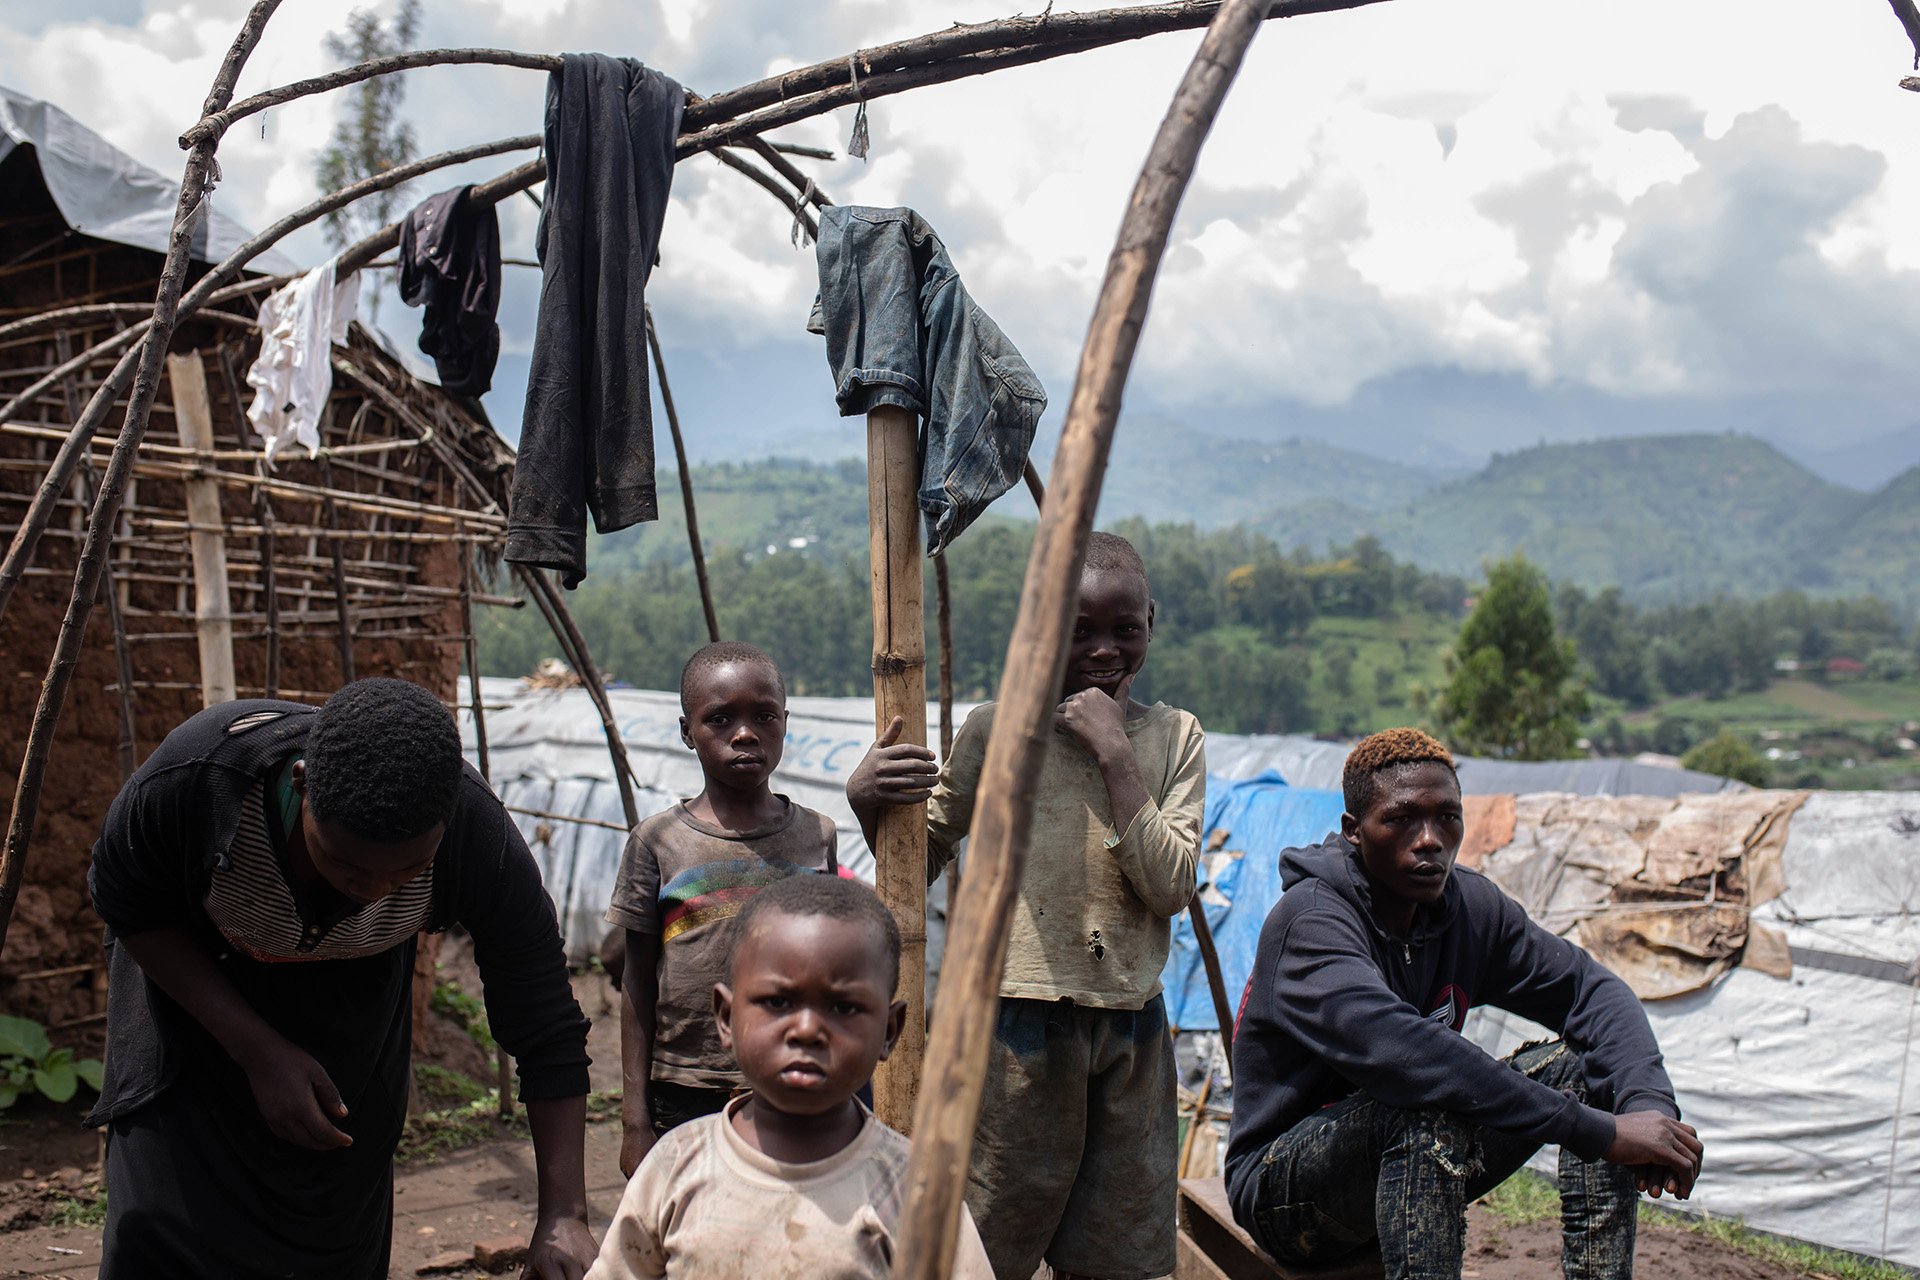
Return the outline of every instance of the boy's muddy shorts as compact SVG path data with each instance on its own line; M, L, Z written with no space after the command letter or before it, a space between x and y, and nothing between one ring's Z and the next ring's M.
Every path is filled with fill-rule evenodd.
M1087 1007L1068 1002L1001 998L969 1175L967 1202L999 1280L1029 1280L1043 1259L1056 1270L1111 1280L1146 1280L1172 1273L1175 1263L1176 1134L1175 1061L1161 996L1137 1011Z

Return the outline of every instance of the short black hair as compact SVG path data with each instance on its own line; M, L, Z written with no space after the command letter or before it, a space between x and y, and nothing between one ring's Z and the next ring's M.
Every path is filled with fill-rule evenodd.
M1149 596L1151 592L1143 559L1130 541L1119 535L1102 531L1093 531L1089 535L1081 573L1106 572L1136 575Z
M347 684L329 698L315 716L306 742L304 800L316 820L338 824L360 839L386 844L414 838L452 817L463 772L460 736L452 716L436 696L421 686L399 679L367 678Z
M777 914L793 917L819 916L872 926L883 940L888 976L888 997L898 989L902 937L894 916L869 885L832 872L804 872L782 879L756 893L733 919L729 977L731 982L734 959L761 917Z
M1380 731L1361 740L1350 752L1343 766L1342 787L1346 811L1356 819L1363 818L1377 800L1377 779L1383 773L1428 763L1442 764L1458 780L1455 760L1445 746L1424 731L1409 726Z
M719 641L708 644L694 653L683 667L680 679L680 701L683 714L692 714L692 692L699 679L718 667L730 664L759 664L771 671L784 702L786 695L785 683L777 664L766 652L751 644L735 641Z

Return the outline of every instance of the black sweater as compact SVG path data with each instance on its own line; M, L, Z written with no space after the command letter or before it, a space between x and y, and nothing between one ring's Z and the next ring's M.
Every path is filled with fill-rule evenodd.
M1226 1166L1227 1187L1237 1218L1252 1222L1255 1172L1268 1145L1314 1111L1359 1090L1394 1108L1445 1110L1478 1125L1564 1146L1587 1160L1601 1157L1614 1139L1613 1115L1652 1108L1679 1117L1653 1033L1633 991L1581 949L1535 925L1493 882L1473 871L1456 869L1440 902L1420 910L1409 939L1390 938L1373 920L1370 885L1356 849L1337 833L1317 847L1286 851L1280 860L1285 892L1264 924L1237 1027L1233 1056L1235 1095ZM1580 1054L1592 1094L1608 1111L1584 1105L1496 1060L1458 1033L1470 1007L1499 1007L1551 1027Z
M213 868L227 857L248 791L291 756L303 754L315 707L271 700L239 700L203 710L170 733L114 799L94 849L89 884L95 908L107 926L110 963L109 1042L102 1093L88 1124L103 1124L140 1106L170 1086L185 1055L178 1041L186 1013L158 990L115 938L157 929L183 929L218 950L222 943L203 907ZM491 1030L518 1064L523 1100L563 1098L587 1093L586 1020L571 992L555 913L525 842L484 780L469 766L435 861L431 930L459 923L472 934Z

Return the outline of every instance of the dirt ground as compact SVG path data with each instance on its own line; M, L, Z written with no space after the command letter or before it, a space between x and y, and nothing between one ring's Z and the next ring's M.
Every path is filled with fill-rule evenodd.
M1638 1280L1788 1280L1803 1276L1802 1272L1746 1256L1719 1243L1680 1228L1642 1223L1638 1233L1634 1273ZM1478 1205L1470 1211L1467 1253L1462 1272L1463 1280L1549 1280L1560 1275L1560 1242L1558 1221L1539 1222L1516 1227L1506 1226Z
M101 1234L97 1226L57 1225L63 1205L91 1199L98 1182L98 1139L77 1126L78 1109L53 1114L50 1109L11 1117L0 1128L0 1276L96 1280ZM497 1140L427 1163L408 1164L397 1172L391 1278L409 1280L436 1254L469 1251L479 1242L526 1235L532 1224L536 1198L530 1146L524 1140ZM1675 1227L1641 1227L1635 1273L1642 1280L1792 1280L1798 1272L1753 1259ZM1470 1212L1468 1250L1462 1280L1548 1280L1559 1275L1557 1224L1550 1222L1510 1228L1478 1206ZM604 977L596 974L575 979L576 994L594 1024L589 1043L595 1090L608 1090L618 1085L618 1016ZM617 1167L618 1118L607 1117L589 1124L586 1145L591 1225L601 1235L624 1186ZM484 1272L466 1267L438 1274L476 1278Z

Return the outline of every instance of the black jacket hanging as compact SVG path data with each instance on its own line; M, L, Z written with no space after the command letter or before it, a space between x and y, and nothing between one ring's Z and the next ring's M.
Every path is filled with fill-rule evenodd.
M585 576L585 523L589 511L602 534L657 517L644 287L654 264L670 189L685 91L674 81L630 59L568 54L549 80L545 128L548 175L538 238L544 278L512 493L505 558L513 562L557 569L570 589Z
M488 391L499 352L499 331L496 319L500 299L502 266L497 212L493 205L477 205L468 198L472 187L460 187L434 195L412 210L400 225L399 288L407 306L426 306L419 349L434 358L441 387L454 395L477 397Z

